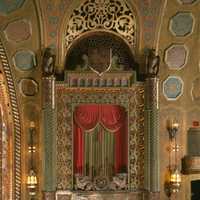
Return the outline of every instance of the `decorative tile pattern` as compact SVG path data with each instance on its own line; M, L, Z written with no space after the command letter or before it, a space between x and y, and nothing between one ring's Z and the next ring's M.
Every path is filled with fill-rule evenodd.
M192 90L191 95L192 93L192 99L195 101L199 101L200 99L200 77L197 77L197 78L193 80L192 85Z
M197 0L178 0L180 3L185 4L191 4L195 2L197 2Z
M165 62L168 66L169 68L177 70L181 69L185 65L187 58L188 52L186 47L185 46L185 45L174 44L172 45L167 49L166 48L165 57Z
M177 76L169 76L163 83L163 93L167 100L176 100L182 95L183 91L183 82L181 78Z
M154 41L155 35L154 33L156 28L157 16L159 15L162 3L162 0L151 1L147 0L137 0L138 4L139 11L142 19L141 21L142 31L141 31L143 35L142 38L143 38L146 45L147 46L151 47L153 45L152 41Z
M16 10L22 6L25 0L0 0L0 14L1 14L5 15L10 13L11 12Z
M15 67L16 67L21 70L26 71L31 69L35 67L36 65L36 60L35 53L29 50L23 50L19 51L14 55L13 60Z
M9 23L6 28L4 32L7 39L10 41L18 42L26 40L31 36L31 29L30 24L27 20L23 19L21 20L19 20Z
M35 96L38 92L38 84L35 80L31 79L27 79L29 78L20 80L19 85L21 93L26 96Z
M178 37L181 36L185 36L191 33L193 28L194 22L194 20L192 14L188 12L178 12L176 15L171 18L170 23L170 30L172 33L174 35Z

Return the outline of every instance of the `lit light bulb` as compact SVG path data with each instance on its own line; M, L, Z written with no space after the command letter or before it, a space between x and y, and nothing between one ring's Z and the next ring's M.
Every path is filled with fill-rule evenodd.
M35 172L33 172L35 171L31 169L27 178L27 184L28 186L26 187L31 188L36 188L37 182L37 177Z
M29 146L28 148L28 152L31 153L31 152L34 153L36 152L36 147L34 146Z
M181 182L181 175L178 169L176 167L175 170L172 171L170 175L170 183L171 191L174 193L179 191L180 190Z

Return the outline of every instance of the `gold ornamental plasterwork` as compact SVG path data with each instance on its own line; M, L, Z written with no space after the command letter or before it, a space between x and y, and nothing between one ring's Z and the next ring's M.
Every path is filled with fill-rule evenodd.
M98 104L114 104L122 106L128 111L129 121L129 137L128 170L128 181L130 190L136 190L144 187L144 85L137 85L133 87L129 88L121 88L123 89L116 88L112 89L104 88L69 88L63 84L59 84L56 86L57 102L57 120L59 123L57 127L57 167L56 171L57 175L57 190L72 190L73 188L73 128L73 111L75 107L81 104L93 103Z
M125 39L129 44L135 47L136 43L136 19L134 14L122 0L87 0L78 8L74 10L69 20L67 28L65 38L65 43L67 48L74 39L83 33L91 30L100 29L115 32Z

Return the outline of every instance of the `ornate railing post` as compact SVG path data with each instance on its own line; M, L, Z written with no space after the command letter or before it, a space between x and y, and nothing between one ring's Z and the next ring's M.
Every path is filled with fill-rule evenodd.
M159 143L159 91L158 93L159 85L159 79L157 78L159 63L160 60L159 56L155 56L154 51L151 50L148 56L147 67L148 71L147 73L147 77L145 83L145 188L148 192L148 199L159 199L160 183L160 170Z
M51 200L55 199L56 181L56 168L55 164L56 156L56 135L55 104L55 86L54 67L55 57L53 53L52 55L51 49L47 48L44 53L43 61L42 65L43 69L42 86L42 94L43 98L42 103L43 113L43 131L42 129L43 135L43 163L44 161L43 168L43 187L44 195L43 199L46 199Z

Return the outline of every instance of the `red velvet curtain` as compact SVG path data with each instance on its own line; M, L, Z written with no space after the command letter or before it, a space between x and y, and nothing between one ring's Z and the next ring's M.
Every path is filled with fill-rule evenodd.
M116 105L112 105L100 104L102 105L94 104L81 105L77 107L74 112L74 163L75 173L83 174L84 154L84 132L87 131L93 130L96 126L99 123L108 130L110 133L115 135L115 173L119 173L122 169L127 168L127 115L124 108L120 106Z

